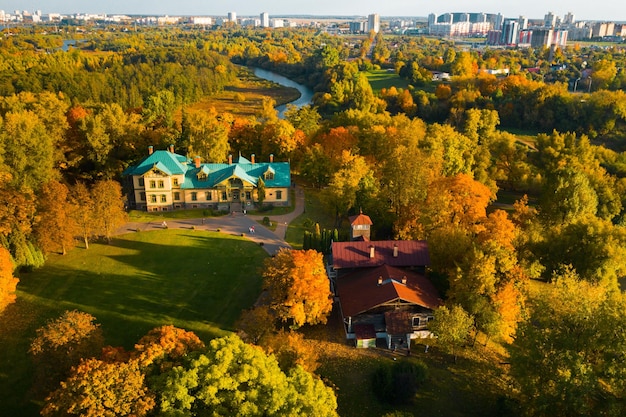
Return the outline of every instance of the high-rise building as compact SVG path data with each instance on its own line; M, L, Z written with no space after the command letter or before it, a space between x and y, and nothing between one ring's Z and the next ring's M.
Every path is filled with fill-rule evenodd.
M364 21L354 21L349 23L349 29L351 33L355 33L356 34L365 32L365 28L366 24Z
M505 19L502 26L502 32L500 40L500 43L504 45L516 45L518 41L519 33L519 24L517 19Z
M528 20L525 16L521 16L518 18L519 30L523 30L528 29Z
M564 16L563 23L565 25L573 25L575 22L575 15L570 12L569 12Z
M267 12L262 12L260 15L260 26L263 27L268 27L270 26L269 15Z
M368 31L372 31L373 30L377 34L380 30L380 16L377 14L370 14L368 17Z
M228 12L228 21L230 22L237 23L237 13L235 12Z
M556 25L556 21L557 17L552 12L548 12L544 17L544 27L549 28L554 28Z
M615 28L615 22L596 22L592 28L592 37L598 37L613 36Z

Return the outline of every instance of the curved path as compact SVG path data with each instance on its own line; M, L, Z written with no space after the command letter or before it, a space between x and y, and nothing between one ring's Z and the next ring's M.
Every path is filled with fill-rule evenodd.
M272 223L276 222L276 230L272 231L258 223L265 216L261 215L245 215L241 213L235 213L225 216L188 219L167 219L167 228L182 229L190 229L215 231L219 228L221 232L237 235L245 234L247 238L257 243L263 243L263 247L270 255L274 255L282 247L290 248L289 244L284 240L288 224L304 212L304 191L296 185L295 190L295 209L290 213L277 216L270 216ZM129 222L117 230L117 234L123 234L139 230L144 231L163 229L162 220L152 222ZM250 233L250 227L254 226L254 233Z

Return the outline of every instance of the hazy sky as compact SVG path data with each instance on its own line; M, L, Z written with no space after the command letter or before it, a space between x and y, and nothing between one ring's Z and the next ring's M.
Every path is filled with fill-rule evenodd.
M86 0L2 0L0 7L11 14L15 10L40 10L44 13L73 13L77 12L88 13L178 15L209 15L216 16L225 15L230 11L235 11L239 16L248 15L256 15L264 11L273 14L355 15L366 15L372 13L377 13L383 16L426 16L430 13L461 12L470 12L501 13L506 17L515 17L523 15L529 18L542 18L549 10L561 17L568 12L574 13L577 20L601 20L626 21L626 0L608 0L598 2L587 0L571 0L567 2L561 1L558 6L553 2L542 0L508 1L484 0L342 0L230 0L226 1L212 0L106 0L102 1Z

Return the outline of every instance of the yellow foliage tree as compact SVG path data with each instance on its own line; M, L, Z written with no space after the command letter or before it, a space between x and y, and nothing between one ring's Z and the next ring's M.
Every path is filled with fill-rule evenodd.
M137 361L131 361L127 363L109 363L96 359L89 359L81 362L73 371L71 376L55 391L46 400L46 404L40 413L45 417L60 416L81 416L85 417L118 416L145 416L153 409L155 404L154 397L145 384L145 375L141 373Z
M268 258L265 262L263 275L265 287L269 290L271 307L276 313L278 318L284 321L291 321L294 327L299 327L305 324L311 324L326 323L328 314L332 311L332 296L323 261L323 255L315 250L295 250L281 249L274 258Z

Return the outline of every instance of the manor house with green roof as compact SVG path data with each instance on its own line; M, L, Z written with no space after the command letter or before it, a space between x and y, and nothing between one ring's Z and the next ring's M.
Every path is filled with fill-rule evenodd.
M149 146L149 155L137 164L126 169L123 174L127 179L130 190L129 195L129 203L131 208L149 211L167 211L179 209L206 208L228 211L239 211L252 208L259 200L259 187L265 190L264 204L281 205L289 205L289 189L291 182L289 162L274 162L272 154L268 162L256 162L254 153L249 160L241 156L234 160L231 154L228 158L228 163L201 163L199 156L192 159L174 152L174 147L170 146L168 150L154 150Z

